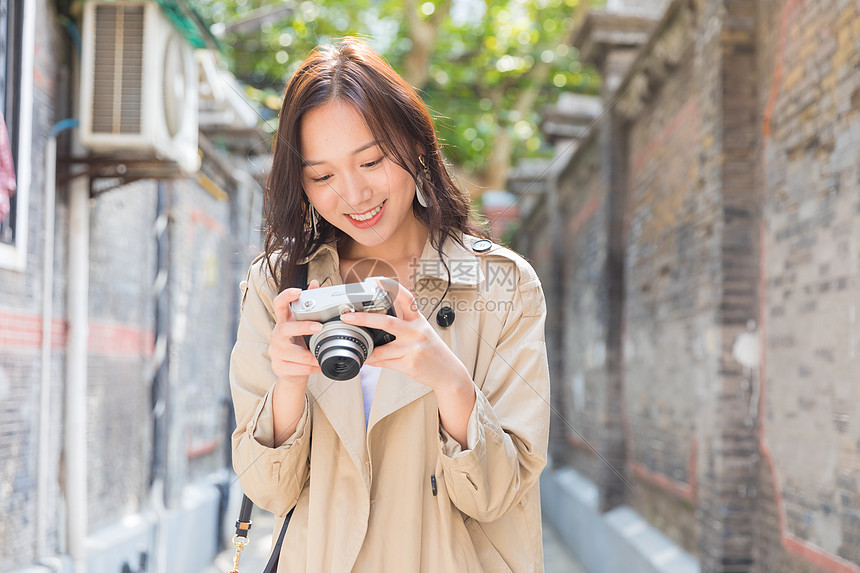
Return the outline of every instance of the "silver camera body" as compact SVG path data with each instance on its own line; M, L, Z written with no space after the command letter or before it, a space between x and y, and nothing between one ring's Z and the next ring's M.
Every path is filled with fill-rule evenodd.
M358 375L361 367L374 348L389 343L396 337L382 330L346 324L340 320L341 315L350 312L373 312L395 316L391 295L376 283L381 277L370 277L361 282L306 290L302 291L298 300L291 303L291 310L296 320L309 320L323 323L322 332L304 336L308 346L316 358L325 376L335 380L349 380Z

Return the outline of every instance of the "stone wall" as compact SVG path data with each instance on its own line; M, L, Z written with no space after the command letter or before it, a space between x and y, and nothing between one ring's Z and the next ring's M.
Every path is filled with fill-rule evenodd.
M560 266L541 278L562 294L565 321L558 335L558 372L552 388L565 421L556 421L555 432L567 437L554 459L596 482L604 511L616 504L629 504L647 521L696 556L703 572L860 572L860 430L855 422L860 397L857 320L860 238L860 74L860 7L846 0L771 0L755 3L732 0L674 0L633 58L623 32L599 28L612 25L644 28L629 16L593 17L580 42L611 80L603 104L609 108L562 172L557 188L562 213ZM619 428L613 408L620 404L620 438L609 439ZM621 306L620 322L613 321L613 300Z
M761 485L757 523L759 558L765 571L860 571L860 499L857 492L860 475L860 426L856 415L860 396L856 311L858 299L858 253L860 249L860 113L860 50L860 12L856 3L788 0L761 2L759 28L759 122L765 198L759 257L762 305L759 329L764 347L762 354L760 415Z
M39 453L40 440L47 447L47 462L53 469L60 466L62 439L62 387L65 339L63 279L66 262L64 234L68 228L62 196L57 197L54 258L53 317L51 321L51 355L47 377L50 396L48 416L51 421L49 434L41 437L39 428L42 385L41 345L44 276L43 272L45 237L45 143L55 118L58 64L55 56L61 49L60 29L54 24L36 27L35 41L40 48L34 56L32 130L21 127L23 137L31 137L29 205L24 216L28 217L27 268L25 272L0 267L0 515L0 535L17 542L4 544L0 551L0 570L6 571L35 560L40 543L56 547L61 526L55 519L40 524L37 520ZM52 517L61 513L59 478L55 476L48 483L46 509ZM47 2L39 1L34 4L37 22L53 22L53 13Z
M156 186L154 182L142 181L103 193L93 199L90 216L89 339L87 390L87 458L88 524L92 532L116 522L130 511L147 505L152 455L152 420L150 362L153 356L155 309L152 293L156 270L156 252L153 229L156 216Z
M628 434L628 462L636 489L630 503L651 522L663 525L663 530L688 550L695 546L693 511L697 481L697 436L700 400L717 379L715 347L720 337L716 326L719 301L719 236L714 220L719 217L720 189L716 171L706 172L702 142L714 139L713 111L690 86L698 85L701 75L695 64L695 47L687 28L692 25L690 13L674 17L663 34L680 36L676 46L677 68L663 77L660 89L640 98L641 111L629 116L627 165L629 175L624 210L624 266L623 355L625 428ZM634 75L633 86L644 76Z
M105 563L122 558L127 544L136 569L139 552L153 564L155 544L171 545L169 528L183 523L182 543L204 563L214 556L219 502L213 481L228 479L228 445L232 424L227 367L238 317L238 286L259 246L259 220L260 190L250 175L251 167L243 149L234 154L209 146L203 155L202 176L159 181L142 180L118 186L105 179L95 179L89 207L89 292L86 401L88 571L120 570L122 566ZM71 138L69 131L59 134L59 177L54 214L53 274L49 301L43 296L48 182L44 147L55 123L75 115L70 89L74 43L49 0L26 1L35 10L36 38L32 126L23 126L21 136L32 141L28 218L28 256L24 270L0 269L0 515L0 535L15 541L0 546L0 571L20 570L69 551L64 439L68 428L65 421L67 321L70 216L65 178ZM156 380L159 301L167 301L166 386L159 388ZM51 353L44 387L41 347L43 336L51 337ZM167 270L165 291L157 290L159 268ZM51 332L42 332L42 316L50 311ZM163 234L156 232L158 215L165 215ZM40 432L40 417L48 415L48 431ZM47 487L40 492L40 471L45 471ZM48 519L38 522L40 503ZM153 488L155 478L164 479L163 487ZM47 410L43 411L43 391L47 393ZM160 253L159 236L167 239Z
M608 328L608 292L606 268L608 259L608 203L601 193L601 181L598 165L599 150L597 138L592 137L578 149L578 161L562 174L559 184L560 204L563 224L560 231L564 248L557 274L563 285L563 321L560 376L556 391L561 407L560 412L567 423L560 425L566 439L567 450L562 459L572 463L591 479L598 481L608 468L596 453L604 454L604 433L607 420L607 403L610 398L607 366Z

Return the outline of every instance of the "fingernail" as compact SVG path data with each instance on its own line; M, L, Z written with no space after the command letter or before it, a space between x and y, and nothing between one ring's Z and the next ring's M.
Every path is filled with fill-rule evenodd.
M354 320L354 316L350 313L345 313L341 315L341 320L345 321L346 322L350 322Z
M314 332L318 332L322 330L323 326L321 323L314 323L310 325L310 330Z

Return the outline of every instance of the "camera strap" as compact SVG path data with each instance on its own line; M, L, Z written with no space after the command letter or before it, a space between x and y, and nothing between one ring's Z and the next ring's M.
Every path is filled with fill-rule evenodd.
M303 290L307 289L308 281L308 263L297 265L295 275L294 275L291 288L298 288ZM288 261L282 261L280 271L282 276L286 274L286 270L289 265Z
M301 290L307 289L308 281L308 263L298 266L296 271L296 275L293 282L293 287L303 289Z

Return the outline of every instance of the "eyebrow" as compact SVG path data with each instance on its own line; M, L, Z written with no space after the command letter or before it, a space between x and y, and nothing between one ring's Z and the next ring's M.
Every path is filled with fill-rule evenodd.
M374 140L361 146L353 151L352 151L351 155L355 155L360 153L366 150L379 145L378 141ZM313 161L303 160L302 167L314 166L326 163L325 161Z

